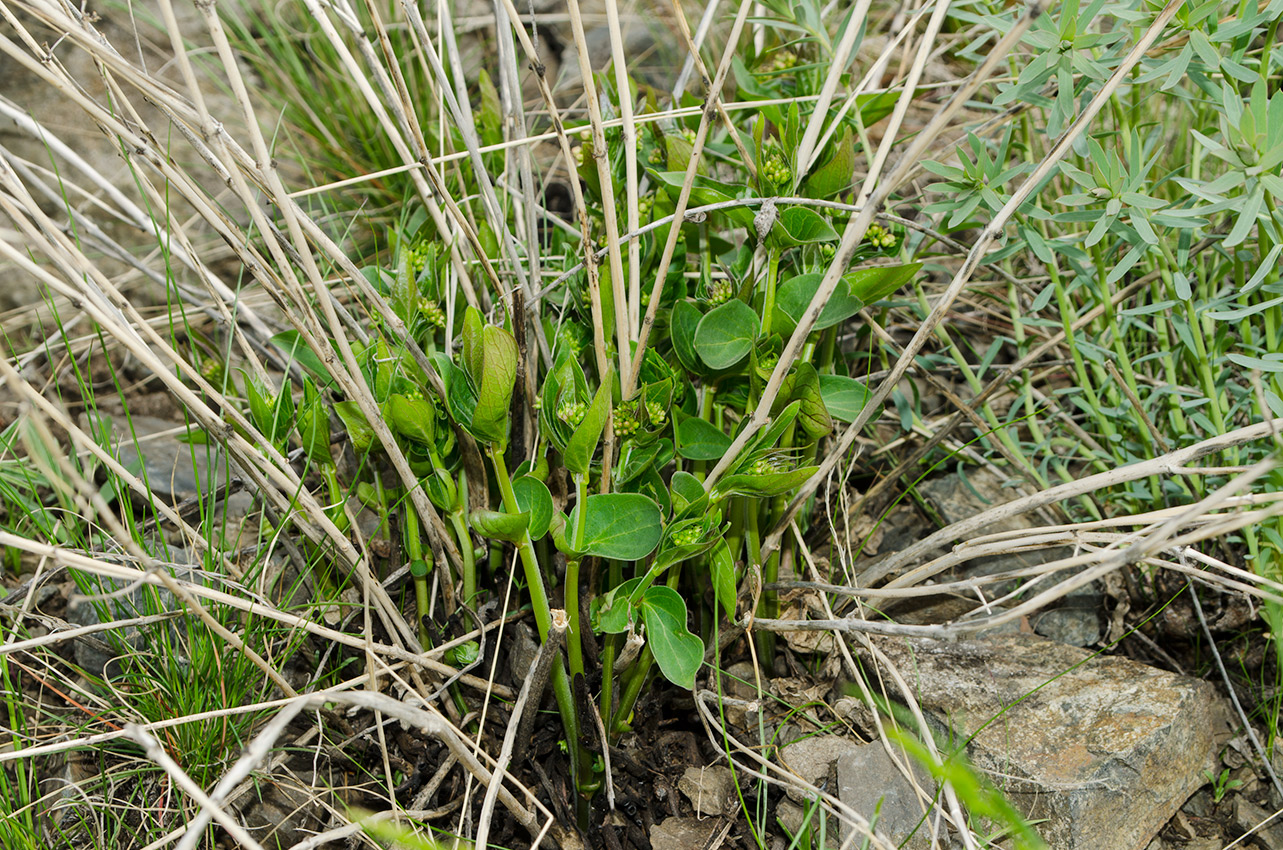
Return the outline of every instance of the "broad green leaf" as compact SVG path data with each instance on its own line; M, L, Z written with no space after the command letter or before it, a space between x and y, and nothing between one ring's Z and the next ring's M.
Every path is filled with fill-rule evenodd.
M795 400L800 406L797 421L806 435L812 440L816 440L832 432L832 421L823 401L817 372L810 363L801 362L788 373L773 407L773 414Z
M710 423L698 417L679 417L679 422L676 430L678 454L685 459L706 461L719 460L730 446L732 442L732 438Z
M658 573L673 565L693 558L708 550L722 540L722 530L717 527L720 521L720 511L714 511L710 517L696 517L672 523L665 531L665 535L651 567L651 572Z
M697 374L705 371L703 364L698 358L695 347L695 335L702 316L698 308L688 301L680 300L675 303L670 315L670 336L675 354L679 362L686 371Z
M408 245L403 245L398 254L397 268L390 289L391 303L395 313L404 321L409 321L413 313L417 308L418 290L409 267L409 256Z
M696 675L703 663L704 643L687 629L687 609L682 597L672 588L661 585L649 587L642 599L642 610L649 647L661 671L668 680L688 690L694 689Z
M412 398L396 393L389 396L382 408L388 423L395 432L408 439L427 445L433 443L434 435L435 412L431 402L424 398Z
M293 425L295 410L294 402L287 385L275 396L255 378L242 370L245 388L249 403L251 418L259 432L272 443L276 444L286 439Z
M568 441L563 454L564 465L574 475L583 476L588 474L601 436L610 413L611 389L610 375L603 380L588 410Z
M716 308L703 316L696 331L694 342L695 349L707 365L718 370L730 368L745 358L751 349L760 328L760 320L752 308L736 298Z
M477 438L499 444L505 444L508 437L508 412L516 377L518 352L515 341L507 331L495 326L485 326L481 331L479 344L469 355L465 342L465 362L479 363L479 371L472 377L477 399L469 429Z
M550 525L553 513L553 503L550 491L542 481L530 476L523 476L515 479L512 483L515 500L521 512L529 515L528 532L532 540L538 540L546 534Z
M659 543L663 529L661 512L655 501L646 496L632 493L613 493L588 496L585 506L576 505L567 521L567 534L572 540L580 509L585 509L584 553L613 560L639 560L650 554Z
M620 451L619 462L615 476L615 482L620 485L627 484L651 468L662 468L672 461L673 453L672 442L664 438L644 445L635 440L626 441Z
M703 206L732 200L747 193L747 187L724 184L702 175L696 175L688 201L690 207ZM685 172L671 170L663 172L650 171L675 203L685 180ZM751 228L755 212L745 207L731 207L716 214L724 215L737 225Z
M475 509L469 515L469 522L473 530L484 537L515 543L522 541L530 525L531 516L529 511L515 514L481 509Z
M829 414L835 419L844 422L853 422L864 408L871 394L865 385L857 379L834 375L820 375L819 380L820 391Z
M838 239L838 234L824 216L807 207L789 206L780 211L770 235L770 240L783 247L829 242Z
M923 266L921 262L901 265L872 267L857 270L844 276L849 286L851 295L866 304L871 304L894 292L913 278Z
M485 324L481 312L469 304L465 312L464 322L462 330L462 367L474 386L479 385L484 368L482 338Z
M421 483L430 500L437 508L447 511L452 511L459 507L458 502L459 491L453 477L445 470L438 468L433 468L430 473L422 478Z
M825 162L813 170L805 181L804 190L807 196L822 199L829 198L847 189L853 183L856 158L854 132L849 128L844 128L843 133L832 141L830 155Z
M465 373L444 355L439 353L436 362L437 368L442 376L446 391L446 400L450 418L456 423L466 428L470 425L476 406L476 395Z
M779 285L776 297L776 307L792 320L794 325L799 323L819 288L823 275L818 273L793 276ZM825 304L815 325L815 330L822 330L845 321L863 308L864 302L850 294L849 282L844 278L839 280L833 293Z
M359 457L376 445L376 435L355 401L345 401L335 403L334 408L344 425L354 450Z

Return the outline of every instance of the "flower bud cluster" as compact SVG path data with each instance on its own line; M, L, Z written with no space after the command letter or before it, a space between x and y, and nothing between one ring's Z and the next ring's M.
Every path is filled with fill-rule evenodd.
M562 403L557 410L557 417L565 423L573 427L577 427L582 421L587 411L588 406L585 402L579 401L569 400Z
M883 248L890 248L894 247L896 243L896 239L893 233L889 230L875 223L870 225L865 235L865 241L873 246Z

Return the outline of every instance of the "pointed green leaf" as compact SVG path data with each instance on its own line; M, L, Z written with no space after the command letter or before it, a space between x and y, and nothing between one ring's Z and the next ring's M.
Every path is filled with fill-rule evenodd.
M365 454L376 444L376 435L355 401L342 401L336 403L334 407L345 427L354 450L358 456Z
M610 376L608 374L601 384L588 410L568 441L563 454L563 463L572 474L580 476L587 475L610 412L611 390Z
M391 429L405 438L427 445L432 444L434 439L435 411L431 402L424 398L412 398L395 393L389 396L383 407L383 413Z
M923 266L921 262L901 265L872 267L858 270L844 276L850 290L851 295L867 304L871 304L889 295L911 280Z

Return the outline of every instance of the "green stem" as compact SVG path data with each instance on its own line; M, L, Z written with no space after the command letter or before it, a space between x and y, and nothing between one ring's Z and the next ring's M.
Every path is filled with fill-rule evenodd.
M421 648L425 652L431 648L431 639L424 621L429 611L429 598L427 577L432 570L432 557L430 551L427 558L416 559L411 562L410 569L414 582L419 636Z
M466 523L463 509L450 512L449 518L456 537L462 559L463 599L465 604L472 605L477 589L475 556L470 535Z
M572 779L578 788L582 775L581 767L586 756L581 746L571 684L564 665L559 659L553 664L552 683L568 744L572 751ZM518 547L541 643L547 641L551 625L551 609L544 581L529 534L524 533ZM510 513L520 513L519 508L501 449L497 444L490 444L488 450L505 508Z
M780 249L771 248L768 254L768 269L760 332L761 337L766 338L770 335L780 260Z
M632 712L651 671L654 659L648 643L642 650L636 662L629 671L620 700L619 706L608 729L611 742L617 741L620 735L627 730L627 722Z

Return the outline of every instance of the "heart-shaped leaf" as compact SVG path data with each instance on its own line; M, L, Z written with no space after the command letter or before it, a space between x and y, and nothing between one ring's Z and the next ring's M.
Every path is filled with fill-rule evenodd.
M760 320L751 307L736 298L703 315L697 328L694 341L694 346L698 354L709 367L719 370L730 368L745 358L751 349L760 329Z
M612 493L588 496L585 506L576 505L567 521L567 536L573 539L573 530L577 528L578 514L581 509L585 509L585 526L582 544L584 553L613 560L639 560L650 554L659 543L663 529L661 512L655 501L646 496L634 493Z
M687 629L687 609L682 597L673 589L663 585L649 587L642 599L642 611L650 649L660 670L668 680L688 690L694 689L696 675L703 663L704 643Z
M844 376L830 375L820 375L819 385L826 409L833 418L843 422L853 422L864 408L871 394L865 385L856 379Z

